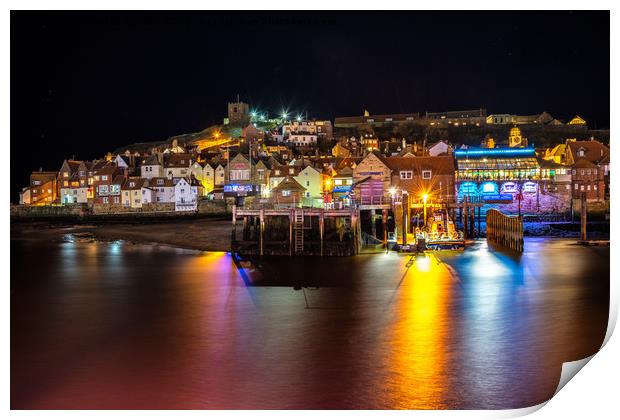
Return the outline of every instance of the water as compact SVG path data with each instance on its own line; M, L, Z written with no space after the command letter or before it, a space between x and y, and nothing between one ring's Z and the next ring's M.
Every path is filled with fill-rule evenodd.
M270 408L295 409L342 408L516 408L537 404L551 397L559 380L562 362L586 357L600 348L606 329L609 299L609 248L575 246L574 240L526 239L526 251L520 258L490 250L484 241L462 253L432 253L419 257L407 268L409 257L393 254L344 258L267 260L260 270L240 274L228 255L118 242L106 243L11 241L11 408L40 408L132 409L137 408Z

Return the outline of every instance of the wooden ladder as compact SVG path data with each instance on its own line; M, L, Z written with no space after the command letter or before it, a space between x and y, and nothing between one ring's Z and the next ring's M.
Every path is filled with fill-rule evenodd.
M304 221L304 217L303 210L295 210L294 226L295 234L294 242L295 244L295 254L303 252L303 245L304 227L303 225Z

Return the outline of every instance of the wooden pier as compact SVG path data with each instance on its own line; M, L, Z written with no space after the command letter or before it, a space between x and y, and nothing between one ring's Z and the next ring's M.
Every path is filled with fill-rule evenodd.
M289 255L342 256L357 255L361 247L361 232L359 210L355 209L331 210L316 208L258 209L240 209L233 205L232 215L231 251L244 255ZM241 231L237 237L238 220L242 220Z
M523 252L523 220L522 216L507 216L495 209L491 209L487 211L486 220L487 240L519 252Z

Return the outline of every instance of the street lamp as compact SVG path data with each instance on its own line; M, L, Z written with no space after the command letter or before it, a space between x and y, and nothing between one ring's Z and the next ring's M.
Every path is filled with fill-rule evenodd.
M424 193L422 197L424 206L423 208L424 222L424 227L426 227L427 221L427 204L428 194Z

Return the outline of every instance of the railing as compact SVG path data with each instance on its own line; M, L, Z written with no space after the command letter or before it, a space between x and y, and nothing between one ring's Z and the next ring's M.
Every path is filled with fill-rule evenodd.
M501 245L519 252L523 252L523 220L522 216L514 217L507 216L495 209L489 209L486 214L486 224L487 240L495 242Z

